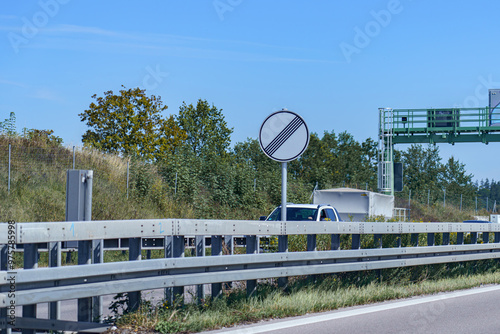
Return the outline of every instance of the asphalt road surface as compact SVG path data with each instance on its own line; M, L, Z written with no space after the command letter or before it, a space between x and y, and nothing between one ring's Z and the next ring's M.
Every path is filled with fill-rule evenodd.
M335 311L274 321L268 321L253 325L235 327L206 333L245 334L254 333L295 334L312 333L316 334L337 333L369 333L374 334L431 333L448 334L467 333L496 334L500 333L500 286L495 285L455 292L438 294L425 297L416 297L404 300L379 303L371 305L348 308Z

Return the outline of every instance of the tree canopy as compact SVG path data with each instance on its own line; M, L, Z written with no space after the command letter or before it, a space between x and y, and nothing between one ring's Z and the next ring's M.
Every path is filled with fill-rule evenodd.
M87 130L82 139L84 144L105 152L120 153L126 156L139 157L149 161L158 160L175 151L186 140L186 134L176 123L173 116L165 119L162 114L168 107L162 103L161 97L152 95L148 97L145 91L138 88L128 89L123 88L116 96L112 91L105 92L103 97L91 96L96 102L91 103L88 109L79 114L81 120L92 129Z
M195 107L191 104L187 105L185 102L181 105L177 119L179 126L184 130L187 135L186 143L197 156L213 156L211 155L222 156L226 154L230 144L230 139L233 129L228 127L221 109L219 109L212 104L211 107L206 100L199 99Z

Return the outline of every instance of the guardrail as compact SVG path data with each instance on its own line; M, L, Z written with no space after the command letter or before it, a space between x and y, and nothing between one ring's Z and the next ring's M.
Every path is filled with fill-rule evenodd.
M87 302L93 297L92 305L102 309L97 296L119 293L129 293L130 307L138 307L141 290L165 289L171 302L175 295L184 293L183 286L197 285L198 298L205 298L203 284L212 284L212 296L218 296L222 290L222 282L247 281L247 291L250 295L254 290L258 279L391 268L409 266L491 259L500 257L500 224L482 223L420 223L330 222L275 222L259 221L166 219L151 220L90 221L31 223L0 223L0 246L2 251L0 259L0 286L1 328L19 328L55 330L83 330L99 332L107 327L102 324L91 323L86 308L79 308L78 322L59 321L57 312L52 312L51 319L35 319L36 304L49 302L52 306L58 301L78 298ZM130 259L140 259L142 243L140 238L164 238L165 258L131 262L97 263L93 264L61 266L46 268L37 268L37 244L46 243L50 246L62 242L79 241L79 252L87 251L80 243L95 243L103 239L116 239L130 238L129 247ZM307 252L259 253L259 236L283 236L308 234ZM237 235L246 237L246 254L222 256L224 237ZM24 269L7 268L9 249L19 244L24 244ZM383 235L399 235L410 234L413 247L401 247L401 237L394 248L382 248ZM316 251L316 238L318 234L331 235L331 251ZM185 235L194 236L196 243L196 257L184 257ZM340 250L340 238L342 234L351 235L351 250ZM373 248L361 249L361 235L373 235ZM24 307L22 316L11 317L11 305ZM220 256L205 256L205 236L211 237L211 254ZM420 234L427 235L427 246L417 247ZM435 234L441 234L441 245L435 245ZM450 235L456 233L456 242L450 245ZM464 244L466 234L470 234L470 244ZM483 235L478 241L478 233Z

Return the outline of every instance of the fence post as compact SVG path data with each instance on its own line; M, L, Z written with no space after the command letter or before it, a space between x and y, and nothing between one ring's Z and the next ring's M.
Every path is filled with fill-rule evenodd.
M174 192L174 196L176 196L177 188L178 173L176 171L175 177L175 181Z
M217 236L213 235L211 237L211 255L214 256L221 256L222 254L222 236L218 235ZM222 293L222 283L212 283L212 297L215 298L219 297Z
M127 164L126 181L126 196L128 200L129 197L129 162L127 159Z
M257 236L253 235L247 235L246 237L245 235L246 241L246 254L257 254L259 249L259 239ZM257 285L257 280L247 280L246 283L246 292L248 297L252 296L255 293Z
M457 232L457 245L463 245L464 243L464 232Z
M10 196L11 175L11 145L9 142L8 155L8 193Z

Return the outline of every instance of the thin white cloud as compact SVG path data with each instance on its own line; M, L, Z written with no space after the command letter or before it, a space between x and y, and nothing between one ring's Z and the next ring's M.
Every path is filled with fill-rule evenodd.
M90 35L107 36L120 37L121 34L116 32L96 27L81 26L75 25L66 24L62 24L54 27L44 29L45 32L59 33L66 34L83 34Z
M328 60L297 56L292 55L309 54L310 50L300 48L258 43L242 40L223 40L202 38L187 36L151 33L133 33L113 31L96 27L63 24L41 29L39 34L45 37L37 43L31 43L25 48L36 48L66 50L98 50L104 52L137 53L155 51L162 51L169 56L210 59L265 62L270 61L317 62L332 62Z
M52 90L48 88L43 87L41 88L37 88L33 94L30 97L43 100L54 101L58 102L62 101L62 99L57 93Z
M27 86L25 84L13 81L0 79L0 85L16 86L17 87L26 88Z
M0 14L0 20L14 20L19 18L18 16L14 15L10 15Z

